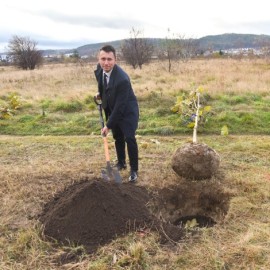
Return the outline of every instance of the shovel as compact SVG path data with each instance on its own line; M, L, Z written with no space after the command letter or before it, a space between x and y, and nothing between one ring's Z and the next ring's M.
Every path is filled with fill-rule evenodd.
M117 183L121 183L122 181L121 175L120 174L117 168L112 167L110 163L110 159L108 143L107 137L106 135L102 135L103 137L104 146L106 162L106 169L102 169L101 172L102 178L106 181L114 181ZM102 101L100 100L95 96L94 99L95 103L96 103L98 108L101 127L104 128L104 121L102 111Z

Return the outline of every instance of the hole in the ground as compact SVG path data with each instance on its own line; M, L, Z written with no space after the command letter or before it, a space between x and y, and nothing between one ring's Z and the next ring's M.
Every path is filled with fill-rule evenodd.
M229 208L229 201L230 197L228 193L225 192L222 186L219 183L203 181L205 182L183 182L177 186L167 187L156 192L151 205L152 212L161 220L172 224L178 226L186 228L191 227L210 227L215 225L222 221L227 213Z

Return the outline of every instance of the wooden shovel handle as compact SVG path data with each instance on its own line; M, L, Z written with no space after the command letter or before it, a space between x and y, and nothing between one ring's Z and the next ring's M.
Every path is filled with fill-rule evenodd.
M107 162L111 161L110 160L109 150L108 143L106 135L105 137L103 137L104 144L105 156Z

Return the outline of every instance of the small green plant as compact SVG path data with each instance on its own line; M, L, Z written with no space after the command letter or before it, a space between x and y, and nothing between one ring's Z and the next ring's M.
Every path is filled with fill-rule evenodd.
M221 135L224 136L228 136L229 132L228 126L226 125L224 125L221 129Z
M10 106L12 110L16 110L20 108L21 104L19 96L14 93L12 94L10 94L8 98L8 101Z
M182 95L184 96L178 96L175 104L171 109L174 113L178 113L181 117L184 124L188 127L193 129L193 143L197 143L197 134L198 126L203 124L207 121L209 116L212 109L211 106L204 105L201 101L201 96L204 91L203 87L199 86L194 92L194 90L190 92L188 96Z
M12 116L12 112L7 106L1 105L0 105L0 119L7 119L11 117Z
M21 104L19 96L14 93L13 93L8 96L7 102L0 103L0 119L7 119L11 117L14 113L14 112L20 108Z
M40 101L42 102L41 103L42 115L45 116L46 114L46 110L51 106L52 102L52 100L44 99Z

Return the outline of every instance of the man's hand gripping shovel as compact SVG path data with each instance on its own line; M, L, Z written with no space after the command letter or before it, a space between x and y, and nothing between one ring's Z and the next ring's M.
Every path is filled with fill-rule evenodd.
M103 136L102 134L103 138L105 154L106 162L106 169L102 169L101 172L102 178L107 181L114 181L117 183L121 183L122 181L121 175L120 174L117 168L112 167L110 163L110 159L108 143L107 137L104 133ZM98 108L101 127L104 128L104 121L102 111L102 101L95 96L94 99L95 103L96 103Z

